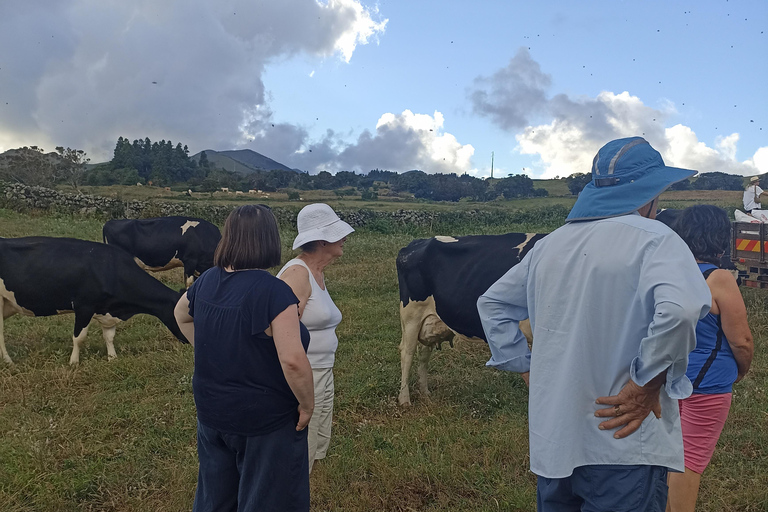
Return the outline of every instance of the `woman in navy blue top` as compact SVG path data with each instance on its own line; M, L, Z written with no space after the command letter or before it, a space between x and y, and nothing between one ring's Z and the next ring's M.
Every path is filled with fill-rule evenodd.
M309 489L306 427L314 409L313 377L306 353L310 335L299 321L298 300L289 286L264 270L281 263L281 244L276 220L268 208L260 205L246 205L235 209L226 220L221 240L214 256L214 267L203 273L177 303L175 314L181 330L194 346L195 356L193 387L198 419L199 476L194 505L194 512L270 510L309 511Z
M697 205L684 210L672 226L690 248L708 284L712 297L712 306L709 314L698 322L696 330L696 347L689 355L686 375L693 384L693 394L688 398L679 401L685 460L685 473L669 473L668 512L694 512L701 475L709 463L727 417L731 402L733 384L743 378L749 370L754 349L752 336L748 325L745 305L734 276L729 272L718 267L721 258L730 241L731 233L730 222L725 210L709 205Z

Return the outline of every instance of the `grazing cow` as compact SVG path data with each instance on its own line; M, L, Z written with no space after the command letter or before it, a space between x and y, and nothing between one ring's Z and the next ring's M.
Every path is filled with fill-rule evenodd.
M142 268L155 272L183 266L185 286L190 286L196 276L213 266L213 256L221 236L219 229L213 224L201 219L178 216L144 219L130 219L110 220L103 226L103 237L104 243L117 246L131 254Z
M28 237L0 239L0 303L2 310L0 317L0 352L7 363L12 363L4 342L3 327L4 319L18 313L28 316L48 316L66 313L75 313L73 344L70 365L79 363L79 345L85 339L90 321L94 317L101 326L109 360L116 357L113 342L116 324L137 314L149 314L159 318L178 339L187 342L176 323L173 312L181 293L172 290L136 266L130 255L118 248L94 242L68 238Z
M486 340L476 306L479 296L514 265L518 263L544 234L509 233L504 235L488 235L418 239L413 241L399 252L396 262L400 296L400 311L402 338L400 346L402 375L399 401L401 405L410 404L408 377L418 342L422 344L418 372L420 388L423 395L428 395L427 366L432 350L445 341L452 341L455 335ZM530 328L523 324L527 336L530 340Z
M257 191L253 189L249 189L251 190L248 190L248 194L254 195L257 194Z

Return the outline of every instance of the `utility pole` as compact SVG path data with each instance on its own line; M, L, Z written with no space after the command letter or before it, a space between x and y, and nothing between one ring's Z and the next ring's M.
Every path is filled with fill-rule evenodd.
M493 179L493 175L494 157L494 153L492 150L492 154L491 169L490 178Z

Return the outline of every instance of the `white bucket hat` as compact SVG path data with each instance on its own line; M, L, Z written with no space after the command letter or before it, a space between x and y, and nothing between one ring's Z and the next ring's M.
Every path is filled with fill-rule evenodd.
M348 223L341 220L329 205L322 203L316 203L305 206L298 214L297 219L298 234L293 243L292 249L296 249L307 243L314 241L326 241L332 243L336 242L355 231Z

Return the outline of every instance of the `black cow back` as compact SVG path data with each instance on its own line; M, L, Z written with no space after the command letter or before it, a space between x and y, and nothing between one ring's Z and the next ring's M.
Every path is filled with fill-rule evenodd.
M452 329L462 335L485 339L476 305L479 296L512 267L520 261L536 242L546 235L540 234L529 235L522 233L511 233L503 235L478 235L458 237L455 242L445 242L435 238L415 240L399 252L397 259L398 277L401 303L405 306L411 301L424 301L430 296L434 297L436 310L442 321Z

